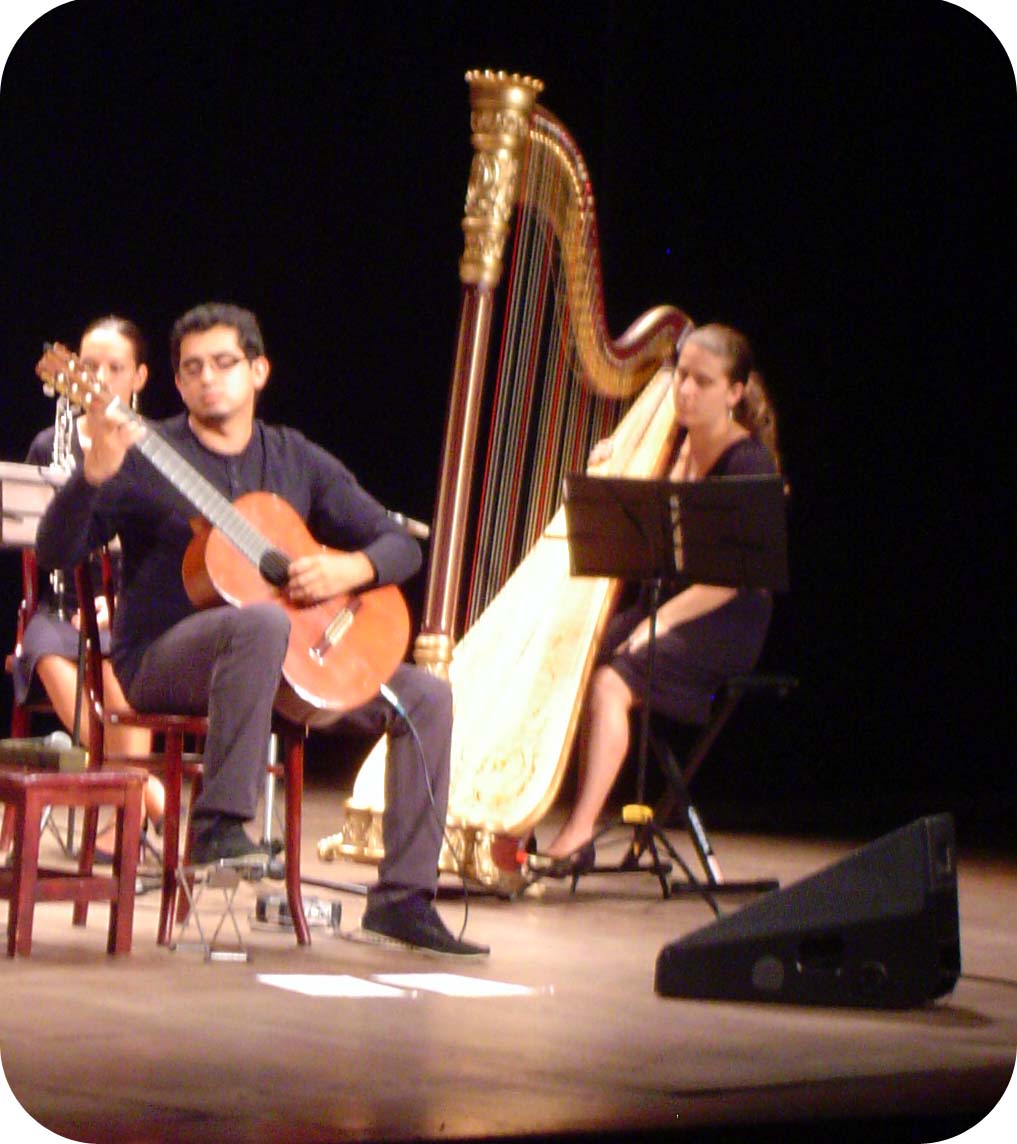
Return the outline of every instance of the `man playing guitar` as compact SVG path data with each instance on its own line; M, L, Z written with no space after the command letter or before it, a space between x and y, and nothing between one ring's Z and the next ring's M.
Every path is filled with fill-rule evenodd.
M356 481L342 463L294 429L268 425L255 417L255 403L271 372L256 316L236 306L214 303L193 308L174 323L170 357L185 412L152 426L128 415L95 386L85 402L92 446L86 459L55 498L40 525L37 547L42 566L77 562L118 534L123 550L123 584L114 622L112 660L127 699L135 709L208 713L204 787L192 809L194 863L246 857L261 850L242 827L254 817L264 775L273 709L316 728L333 724L390 735L383 824L385 854L361 920L364 936L439 953L465 956L486 954L487 949L451 935L433 905L448 797L452 704L448 683L402 661L409 629L396 588L421 565L420 547Z

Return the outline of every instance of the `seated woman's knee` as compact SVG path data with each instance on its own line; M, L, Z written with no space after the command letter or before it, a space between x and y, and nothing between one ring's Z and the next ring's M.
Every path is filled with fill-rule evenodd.
M633 704L633 696L628 686L619 674L609 666L602 666L596 670L591 681L590 690L590 700L593 705L607 705L628 708Z

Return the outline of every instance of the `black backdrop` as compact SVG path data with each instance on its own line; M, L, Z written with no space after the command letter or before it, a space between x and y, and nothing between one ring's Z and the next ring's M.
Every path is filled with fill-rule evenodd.
M1013 842L1017 804L1010 694L1009 415L1014 355L1015 78L1006 50L975 16L942 1L842 3L518 4L490 10L459 3L374 4L76 0L41 17L11 49L0 88L3 458L17 461L53 411L31 373L44 339L76 340L85 321L108 310L131 314L153 337L153 375L144 403L152 416L176 409L164 339L174 316L212 296L246 303L262 317L274 370L262 415L296 425L343 457L383 502L418 518L431 518L458 307L459 228L470 155L465 70L483 66L537 75L547 83L543 102L567 123L587 156L598 201L609 325L616 333L650 305L672 301L698 320L730 320L752 336L780 409L784 459L793 490L791 528L792 593L781 599L765 662L798 674L801 688L782 709L738 722L722 762L703 770L704 793L765 820L865 834L918 814L954 809L964 842ZM18 588L17 554L6 551L0 568L2 641L11 647Z

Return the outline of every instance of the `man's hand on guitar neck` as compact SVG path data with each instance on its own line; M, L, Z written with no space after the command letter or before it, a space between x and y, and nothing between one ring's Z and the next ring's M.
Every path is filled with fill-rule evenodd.
M88 440L84 450L84 462L83 471L86 482L94 486L99 486L115 475L121 467L127 452L146 432L142 423L130 420L121 412L98 400L91 400L85 416L85 434Z
M287 595L296 604L305 605L351 592L374 583L377 572L367 556L359 551L350 553L324 548L321 552L297 557L290 563Z

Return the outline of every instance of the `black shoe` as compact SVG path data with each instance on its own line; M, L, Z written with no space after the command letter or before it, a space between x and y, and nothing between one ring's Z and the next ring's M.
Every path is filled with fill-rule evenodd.
M426 953L466 958L487 956L491 952L488 946L461 940L451 934L431 902L421 893L405 899L367 908L363 916L360 928L364 937L372 940L376 938L385 939L384 944L394 943L400 947Z
M250 839L243 828L241 820L223 815L201 819L195 828L190 857L190 862L197 866L220 861L242 859L261 860L268 868L271 856L264 847Z
M569 854L559 857L534 852L528 856L527 863L528 870L531 876L538 879L551 879L562 880L590 873L596 865L596 852L592 839Z
M150 837L147 829L143 829L140 838L140 849L139 862L143 864L147 856L150 857L155 864L161 864L163 859L162 849L153 843Z
M140 835L139 856L139 864L144 862L146 851L150 851L156 863L162 861L161 851L148 840L146 832L143 828ZM94 853L94 866L112 866L114 861L114 853L98 847Z

